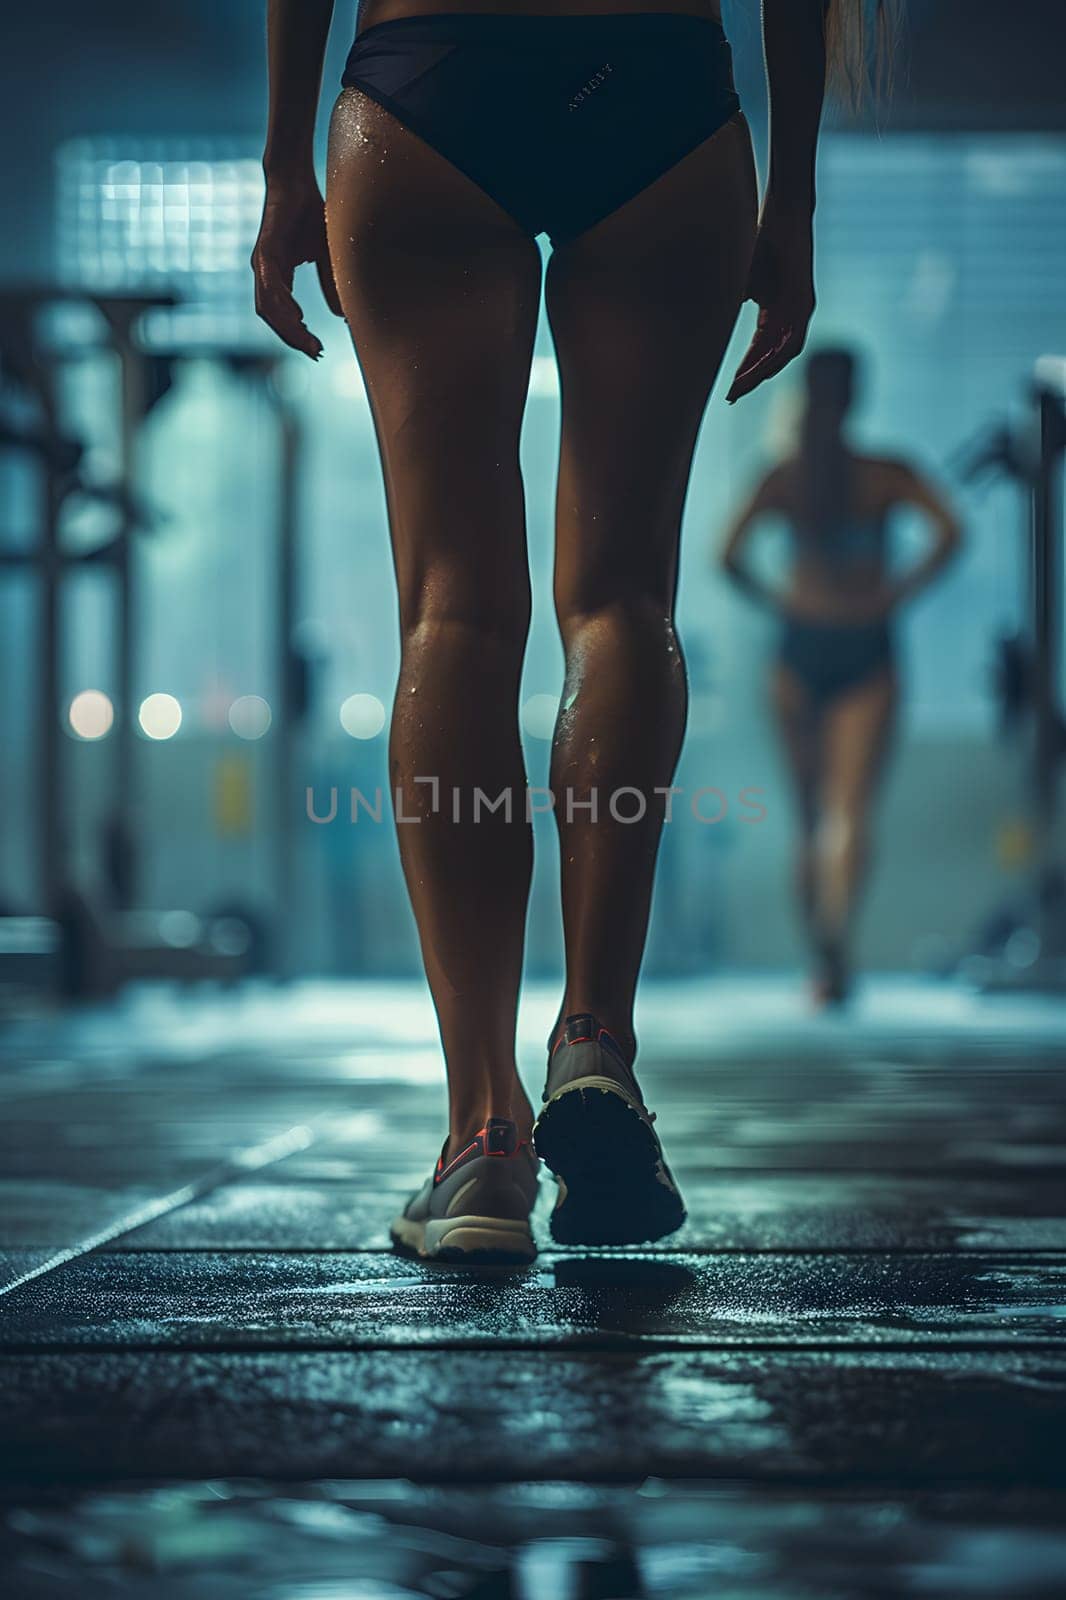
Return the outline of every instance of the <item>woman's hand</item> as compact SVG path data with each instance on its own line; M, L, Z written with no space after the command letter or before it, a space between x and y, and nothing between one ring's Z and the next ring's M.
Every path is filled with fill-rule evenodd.
M292 292L296 265L307 262L315 263L322 292L332 313L343 316L329 257L323 198L313 179L295 186L268 181L262 221L251 260L255 281L255 311L285 344L316 361L322 354L322 343L306 326L301 309Z
M726 399L731 404L785 368L803 349L814 308L812 219L809 213L787 218L769 206L761 219L749 272L746 296L760 307L755 334L734 378Z

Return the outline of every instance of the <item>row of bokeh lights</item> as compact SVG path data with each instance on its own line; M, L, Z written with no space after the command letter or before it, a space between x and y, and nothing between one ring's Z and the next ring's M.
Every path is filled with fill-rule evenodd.
M85 689L73 697L68 709L69 731L81 741L91 742L106 738L115 724L115 708L108 694L96 689ZM162 692L148 695L138 707L137 723L141 733L152 741L168 741L178 733L183 723L183 709L177 697ZM340 727L353 739L372 740L383 731L387 718L386 708L376 696L359 692L348 697L339 708ZM245 741L255 741L267 735L273 719L269 703L259 695L238 696L228 707L227 721L233 733ZM532 738L551 739L559 704L558 696L535 694L523 703L521 717L523 728Z

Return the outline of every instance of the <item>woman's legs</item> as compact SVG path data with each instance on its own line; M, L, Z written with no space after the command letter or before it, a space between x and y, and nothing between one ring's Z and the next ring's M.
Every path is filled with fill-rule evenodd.
M788 665L776 664L771 681L771 701L780 737L793 782L798 824L794 863L794 886L805 936L813 942L817 933L819 891L817 846L819 815L819 797L822 745L819 711L809 691Z
M841 995L846 985L852 924L868 860L869 818L893 728L898 698L896 675L888 669L821 708L788 667L778 666L774 673L772 698L780 734L794 782L799 816L799 836L796 861L797 891L806 931L822 970L821 980L828 990Z
M831 702L824 713L823 738L824 762L821 785L821 818L818 833L819 892L818 918L821 937L839 951L846 964L853 919L868 863L870 814L892 734L898 700L896 673L888 668L840 698Z
M340 97L331 126L327 218L335 278L368 390L383 464L400 604L402 662L392 722L389 755L401 855L447 1061L452 1154L493 1115L512 1119L528 1135L532 1114L515 1069L514 1033L532 855L517 718L518 689L530 604L518 443L539 306L541 257L535 244L477 187L380 107L351 89Z
M558 358L562 391L562 441L557 505L555 599L566 656L565 692L554 738L551 781L560 836L567 977L561 1014L593 1012L631 1055L635 1047L632 1003L645 941L659 836L686 720L686 678L673 618L680 524L693 452L704 409L742 301L755 227L754 171L747 125L738 117L617 211L553 253L547 272L546 301Z

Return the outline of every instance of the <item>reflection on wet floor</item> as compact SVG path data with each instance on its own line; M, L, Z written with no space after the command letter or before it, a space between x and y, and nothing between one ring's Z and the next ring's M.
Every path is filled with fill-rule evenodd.
M206 1567L212 1574L211 1595L254 1594L277 1600L398 1600L427 1595L474 1600L706 1600L706 1596L773 1596L776 1600L925 1594L950 1600L965 1596L1049 1597L1056 1594L1066 1550L1056 1499L1032 1497L1022 1516L1016 1501L966 1492L880 1497L838 1491L814 1497L789 1491L674 1484L650 1479L637 1488L608 1489L553 1482L483 1490L422 1489L406 1482L327 1482L290 1486L216 1481L43 1499L0 1516L0 1556L21 1598L56 1592L67 1582L79 1594L192 1597Z
M118 1008L9 1030L0 1085L0 1421L5 1439L0 1547L16 1596L202 1596L205 1565L213 1596L348 1600L478 1596L800 1600L896 1595L1045 1597L1066 1591L1066 1352L1066 1125L1061 1072L1066 1026L1051 1013L898 984L874 991L851 1030L801 1023L785 990L766 990L764 1016L746 991L711 1033L706 995L648 994L657 1022L642 1070L690 1210L684 1230L653 1248L580 1252L551 1245L547 1180L535 1219L542 1254L528 1269L430 1267L390 1252L386 1224L438 1149L442 1103L424 1008L388 1006L388 1037L375 1030L371 991L236 995L177 1011L167 995L131 997Z

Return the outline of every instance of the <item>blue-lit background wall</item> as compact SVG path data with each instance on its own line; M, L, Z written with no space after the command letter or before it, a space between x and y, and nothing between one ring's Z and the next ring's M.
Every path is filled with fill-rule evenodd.
M53 57L71 59L73 27L86 76L84 100L68 80L19 250L0 245L4 276L57 275L70 285L175 287L188 305L152 315L149 337L182 354L137 443L138 484L154 518L138 549L139 622L134 703L165 693L182 707L176 734L137 745L144 904L206 910L240 903L286 919L300 968L332 972L413 970L417 954L389 826L345 820L349 785L369 796L386 781L383 722L399 655L382 491L367 404L342 325L329 321L309 271L301 287L312 326L327 339L321 365L285 359L270 379L296 411L303 440L297 634L313 665L313 708L296 755L296 780L325 809L332 785L341 792L335 824L297 823L296 902L279 906L270 843L278 818L269 779L278 668L271 631L278 482L277 417L260 380L217 360L218 347L263 349L246 270L262 188L257 162L263 95L260 7L185 6L182 17L116 25L132 8L104 5L97 34L84 14L53 7ZM934 129L958 83L922 89L929 64L916 55L897 121L906 131L829 131L821 157L818 339L858 343L870 361L859 434L873 448L912 455L958 494L970 533L965 556L945 582L915 607L905 626L907 700L897 761L882 810L884 849L865 918L864 954L879 966L935 962L1018 880L1025 860L1010 844L1025 806L1018 752L998 741L991 675L995 636L1020 620L1022 504L1004 487L976 494L951 482L952 456L983 422L1015 409L1037 358L1066 350L1061 264L1066 254L1066 139L1046 112L986 131L977 107ZM720 789L728 809L716 826L699 825L683 807L668 831L648 965L659 973L699 972L717 964L780 965L798 954L788 901L789 796L764 709L769 624L726 590L707 559L731 505L789 439L795 386L782 382L735 409L713 401L699 446L686 515L680 616L693 686L691 726L678 784ZM547 782L549 716L562 671L550 606L551 516L558 428L558 387L546 326L540 327L523 444L536 607L522 698L530 782ZM32 908L34 803L29 760L35 627L32 579L19 575L0 588L2 789L0 897ZM96 352L93 328L70 313L65 404L102 482L116 462L114 362ZM64 693L109 692L111 600L102 574L86 572L70 585L65 605ZM107 797L107 742L71 735L66 752L73 844L83 880L94 879L97 823ZM558 959L554 837L544 818L531 919L530 967L552 971ZM751 8L731 7L740 86L757 129L760 86ZM35 496L21 464L3 459L12 537L29 537ZM98 507L72 513L65 537L91 543L103 525ZM735 797L751 785L763 790L766 821L744 825ZM780 558L780 535L768 528L759 556L771 566ZM913 548L917 531L904 520L897 532L901 557ZM41 23L23 25L27 52L41 45ZM347 43L337 25L326 82ZM750 311L725 365L740 354ZM23 178L6 176L8 203Z

